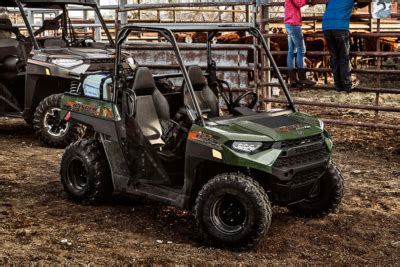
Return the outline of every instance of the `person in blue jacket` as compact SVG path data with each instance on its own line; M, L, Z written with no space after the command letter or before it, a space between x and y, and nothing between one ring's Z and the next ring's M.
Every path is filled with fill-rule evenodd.
M335 85L335 89L338 91L344 91L349 92L358 85L359 81L357 80L353 83L351 79L350 57L349 55L350 49L349 36L350 16L351 18L353 8L361 8L368 5L368 3L357 3L355 6L355 0L329 0L325 12L323 16L322 25L323 32L327 43L331 58L331 64Z

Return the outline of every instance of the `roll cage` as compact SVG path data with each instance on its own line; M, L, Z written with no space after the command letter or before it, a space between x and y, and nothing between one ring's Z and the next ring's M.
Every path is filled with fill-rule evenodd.
M263 49L264 49L273 69L276 73L277 77L287 99L290 108L293 112L297 111L289 92L288 88L284 80L270 51L266 41L259 30L253 27L249 26L223 25L210 26L182 25L173 26L155 25L147 26L129 25L122 28L118 35L116 42L116 57L114 75L114 92L118 92L118 89L123 89L119 77L121 73L122 63L122 45L132 31L145 32L152 32L157 33L164 37L172 46L190 95L194 104L199 121L202 127L206 125L204 119L201 115L201 110L195 95L193 86L189 78L188 72L184 62L174 34L176 32L205 32L208 34L207 43L207 66L209 74L215 66L215 63L212 59L212 40L218 32L247 32L259 40ZM117 93L115 93L112 100L115 104L117 101Z
M24 8L34 8L55 9L59 9L63 10L63 14L65 14L62 19L64 20L64 24L68 26L67 9L66 5L78 5L91 7L94 11L98 17L101 24L107 36L110 45L114 47L114 42L109 32L105 22L95 1L93 0L2 0L0 4L1 7L11 7L18 8L20 12L25 24L34 48L35 50L39 50L40 48L36 38L33 29L29 23L25 13ZM68 29L63 29L64 34Z

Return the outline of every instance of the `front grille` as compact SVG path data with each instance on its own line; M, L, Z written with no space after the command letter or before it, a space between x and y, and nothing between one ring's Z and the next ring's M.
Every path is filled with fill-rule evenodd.
M326 159L328 155L328 151L325 147L324 148L320 150L294 156L288 157L280 157L275 161L274 166L274 167L278 168L287 167L292 167L298 165L304 164L317 161L322 159Z
M88 71L98 71L100 70L105 71L109 71L113 70L114 66L114 59L110 58L108 59L90 59L90 61L88 62L90 65Z
M316 168L314 169L313 169L297 173L292 177L292 180L287 184L294 186L304 184L310 182L310 181L314 181L320 177L324 172L325 171L324 168Z
M323 141L323 137L321 134L317 134L319 135L316 135L308 137L296 139L283 141L281 143L281 148L284 149L288 149L297 146L313 143L319 142Z

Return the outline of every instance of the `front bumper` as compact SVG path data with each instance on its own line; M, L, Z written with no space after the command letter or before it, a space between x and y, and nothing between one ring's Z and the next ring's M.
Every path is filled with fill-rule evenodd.
M282 152L273 164L272 169L273 180L270 185L273 199L276 203L292 204L303 200L308 196L319 179L325 172L330 160L330 152L325 142L323 134L295 140L287 142L282 142L281 146Z

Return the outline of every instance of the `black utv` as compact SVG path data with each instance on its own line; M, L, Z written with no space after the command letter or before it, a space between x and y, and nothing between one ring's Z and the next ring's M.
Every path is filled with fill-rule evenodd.
M47 145L55 147L64 147L79 137L83 132L83 126L59 120L59 109L62 93L76 87L79 76L86 71L101 70L107 71L113 69L114 55L114 43L95 1L87 0L2 0L0 6L5 12L0 18L0 116L22 116L28 124L33 126L35 132L39 139ZM96 42L92 34L87 34L87 28L94 29L90 24L73 26L70 17L70 10L82 10L94 12L98 19L98 26L102 28L108 43ZM30 25L27 13L35 15L35 11L45 15L41 25ZM25 26L16 26L21 18ZM14 22L10 19L14 14Z

